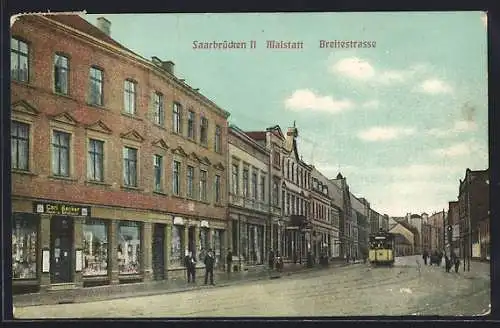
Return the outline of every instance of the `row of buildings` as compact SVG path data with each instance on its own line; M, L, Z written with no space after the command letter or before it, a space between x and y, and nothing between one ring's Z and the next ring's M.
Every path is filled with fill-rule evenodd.
M490 260L490 222L489 199L489 174L488 169L474 171L466 168L465 177L459 181L459 188L456 201L449 201L448 209L428 215L427 213L417 214L408 213L405 217L391 217L389 223L389 231L396 234L396 255L422 254L426 249L429 253L436 251L453 252L461 257L469 265L471 259L484 260Z
M102 17L95 26L76 15L25 15L17 18L12 28L11 56L12 248L12 273L14 292L32 287L43 291L59 289L77 289L89 286L170 279L185 276L183 260L186 251L192 251L200 259L208 248L214 249L219 266L224 264L228 249L232 249L237 269L266 263L270 250L281 253L287 261L303 262L309 252L315 257L325 254L332 258L359 257L367 250L368 233L388 229L389 217L376 212L365 199L355 197L350 191L346 178L339 173L335 178L326 177L313 166L303 161L298 149L298 130L295 124L284 131L278 126L247 132L228 124L229 112L221 108L174 74L174 63L154 57L149 61L110 38L111 23Z

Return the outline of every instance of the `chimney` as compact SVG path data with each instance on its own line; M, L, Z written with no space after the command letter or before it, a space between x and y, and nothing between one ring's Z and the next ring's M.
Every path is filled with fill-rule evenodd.
M161 63L164 70L173 75L174 75L174 68L175 64L171 61L165 61Z
M100 30L108 36L110 36L110 34L111 22L105 18L104 17L100 17L98 18L97 19L97 26L99 30Z

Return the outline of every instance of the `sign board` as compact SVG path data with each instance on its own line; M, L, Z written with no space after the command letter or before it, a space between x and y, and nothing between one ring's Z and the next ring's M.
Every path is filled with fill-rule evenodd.
M43 250L42 255L42 272L44 273L48 273L50 270L50 251L48 250Z
M208 221L204 220L202 220L200 226L206 228L210 227L209 226L209 225Z
M184 225L184 221L182 217L174 217L173 224L176 225Z
M86 206L73 205L69 204L45 203L34 203L33 207L35 213L44 214L61 215L68 216L91 216L90 207Z
M76 250L76 254L75 259L76 257L75 264L75 271L77 272L81 272L82 270L83 265L83 261L82 250Z

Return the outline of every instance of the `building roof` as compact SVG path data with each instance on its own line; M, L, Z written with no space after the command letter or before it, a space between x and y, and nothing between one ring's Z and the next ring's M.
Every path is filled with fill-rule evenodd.
M393 233L394 235L395 243L398 244L402 244L409 245L413 244L412 241L408 240L408 238L402 234L398 233Z
M410 224L403 220L396 220L398 223L411 232L416 236L420 235L418 229Z
M264 131L248 131L244 133L249 136L251 138L255 140L265 140L266 138L266 132Z
M47 18L63 24L73 28L87 34L92 36L100 40L111 44L125 50L132 52L132 51L119 43L95 26L83 18L77 15L61 15L46 15Z

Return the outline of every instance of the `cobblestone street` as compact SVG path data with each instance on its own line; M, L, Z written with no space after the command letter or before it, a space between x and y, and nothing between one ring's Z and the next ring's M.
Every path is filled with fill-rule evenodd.
M296 275L284 276L280 279L243 282L237 285L222 287L214 287L171 294L140 297L133 297L88 303L22 307L16 309L16 318L55 318L170 317L265 316L344 316L367 315L477 315L487 312L490 300L489 264L475 262L471 264L471 272L445 273L442 267L418 265L416 256L397 260L393 268L372 268L366 263L315 271Z

